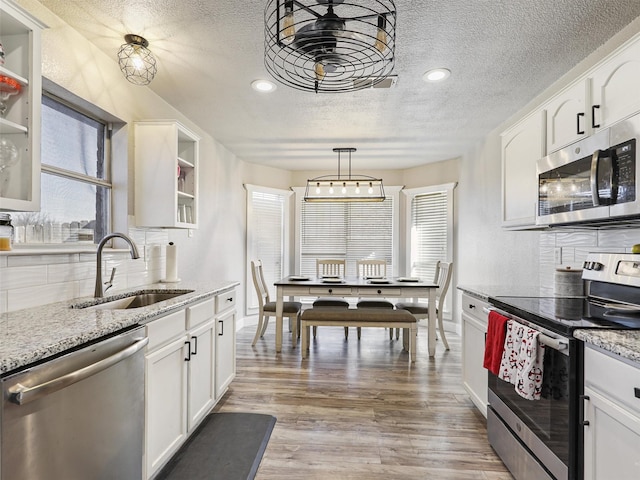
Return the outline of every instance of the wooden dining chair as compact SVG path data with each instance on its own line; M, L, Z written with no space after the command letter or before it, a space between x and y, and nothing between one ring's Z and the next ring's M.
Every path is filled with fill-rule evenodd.
M346 260L342 259L316 259L316 277L320 279L324 277L337 277L341 278L345 276L346 270ZM313 303L313 308L324 307L334 307L349 308L349 304L348 301L341 297L321 297L316 299ZM316 338L317 332L317 326L313 326L313 337ZM346 339L348 336L348 327L344 327Z
M262 338L268 325L269 317L276 315L276 301L271 301L266 281L265 282L261 260L251 261L251 271L254 285L259 303L258 324L254 338L252 342L253 347L256 343L258 338ZM302 311L302 306L301 302L289 301L283 303L283 317L290 319L293 342L295 343L299 337L300 333L300 315Z
M364 279L382 279L387 277L387 264L386 260L376 259L362 259L356 261L358 277ZM385 299L378 299L374 300L368 299L359 299L357 303L357 308L378 308L393 309L395 304ZM361 337L361 328L357 327L357 334L359 340ZM390 329L390 339L393 335L393 329Z
M436 293L436 319L440 335L446 350L449 350L449 345L446 338L444 330L443 321L444 301L451 282L453 267L453 263L441 262L437 262L434 281L438 286ZM414 315L417 319L428 318L429 310L430 305L426 302L415 301L417 302L400 302L396 303L396 309L402 309L407 310Z
M344 277L346 269L346 260L342 259L316 259L316 274L317 278L328 277Z

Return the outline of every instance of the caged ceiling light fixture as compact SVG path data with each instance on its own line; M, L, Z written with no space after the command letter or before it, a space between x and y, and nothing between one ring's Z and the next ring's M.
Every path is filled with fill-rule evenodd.
M356 148L334 148L333 151L338 153L338 169L337 176L328 175L318 177L308 180L304 197L304 201L309 202L381 202L385 200L385 195L382 180L374 177L363 175L352 175L351 170L351 153L356 151ZM348 176L341 176L341 153L349 153L348 166Z
M354 0L268 0L265 10L265 67L277 81L294 88L322 93L347 92L368 88L381 82L391 74L394 66L396 17L394 0L378 0L366 2Z
M153 79L157 72L156 60L151 51L148 49L149 43L146 39L138 35L128 34L124 36L126 43L121 46L118 52L118 56L120 68L127 80L132 83L138 85L148 85Z

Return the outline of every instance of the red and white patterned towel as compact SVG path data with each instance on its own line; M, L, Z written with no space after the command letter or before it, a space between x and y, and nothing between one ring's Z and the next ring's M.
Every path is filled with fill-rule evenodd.
M540 398L543 374L544 346L539 343L539 332L510 319L507 326L503 356L498 377L514 385L517 393L523 397L532 400L536 400Z

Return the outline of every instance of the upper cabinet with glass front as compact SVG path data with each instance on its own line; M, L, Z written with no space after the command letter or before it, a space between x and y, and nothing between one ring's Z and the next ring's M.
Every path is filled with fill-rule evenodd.
M199 137L178 122L172 121L135 122L135 204L136 226L145 227L197 228L198 208L198 169Z
M41 31L45 26L11 1L3 0L0 4L0 115L0 210L35 211L40 210L40 117L42 88L41 83Z

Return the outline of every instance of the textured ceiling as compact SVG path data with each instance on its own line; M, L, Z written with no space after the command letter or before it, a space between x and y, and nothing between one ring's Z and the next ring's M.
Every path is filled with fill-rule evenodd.
M334 147L355 147L359 150L353 155L353 170L403 168L458 157L640 14L640 0L397 0L396 85L393 89L371 89L352 93L320 94L295 90L280 84L274 93L258 94L249 85L256 78L269 78L263 63L264 0L39 0L114 59L126 32L145 36L158 60L158 74L149 87L245 161L293 170L335 169ZM436 67L447 67L453 72L448 82L427 85L422 79L423 72Z

